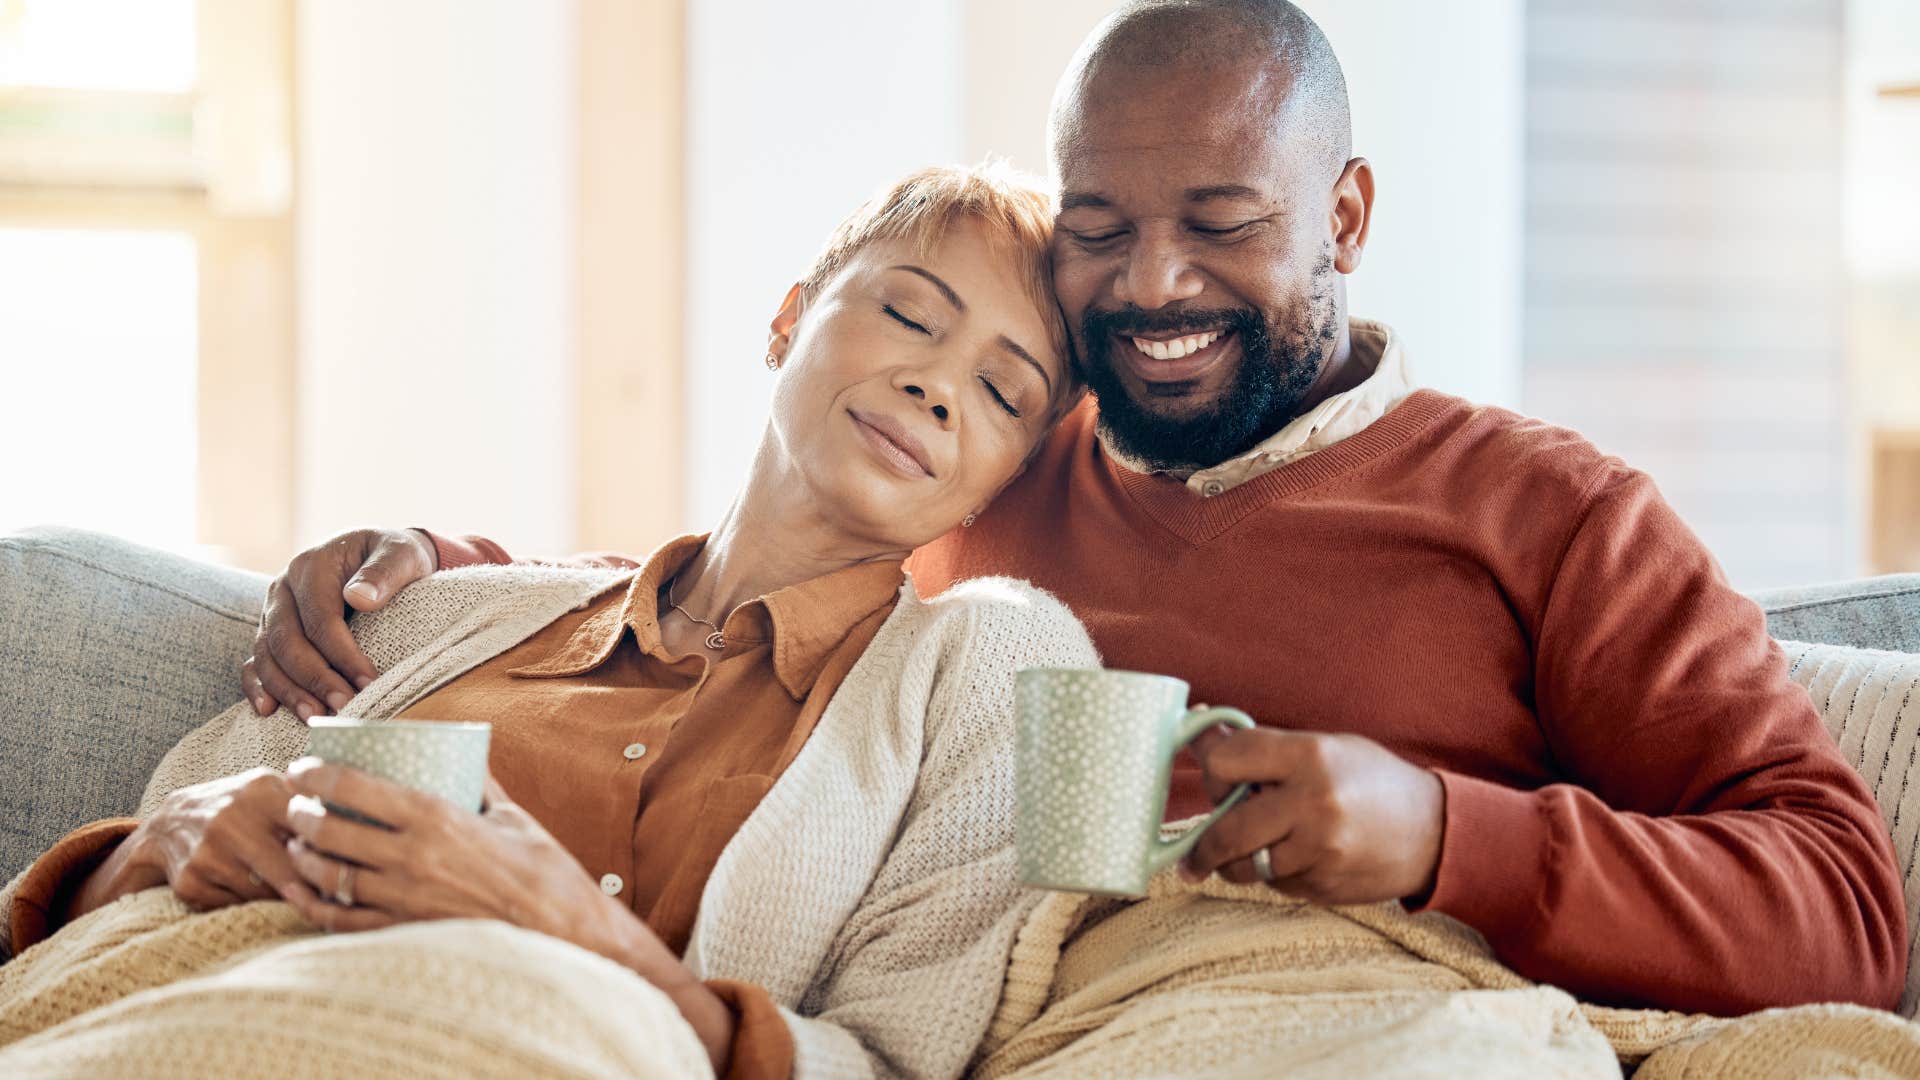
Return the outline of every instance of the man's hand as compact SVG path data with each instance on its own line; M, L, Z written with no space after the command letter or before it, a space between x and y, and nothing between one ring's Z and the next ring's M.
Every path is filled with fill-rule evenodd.
M341 709L378 674L353 639L345 621L347 610L372 611L383 607L399 590L437 570L437 556L430 540L420 531L364 529L344 532L294 557L286 571L269 585L251 656L243 663L241 681L245 696L263 717L283 703L305 720Z
M1207 733L1192 743L1212 798L1219 801L1236 783L1253 783L1259 788L1207 831L1184 862L1184 871L1198 879L1218 870L1226 880L1244 884L1260 880L1251 858L1261 848L1268 848L1275 889L1322 904L1359 904L1424 895L1432 889L1444 826L1444 790L1438 775L1413 765L1365 737L1266 729Z

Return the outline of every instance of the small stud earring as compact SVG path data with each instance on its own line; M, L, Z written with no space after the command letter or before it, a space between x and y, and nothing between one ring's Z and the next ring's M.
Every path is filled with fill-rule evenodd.
M777 371L779 368L779 360L773 352L769 351L766 355L765 360L766 365L770 371Z
M977 514L970 513L962 519L961 526L964 528L969 528L974 524L977 519Z

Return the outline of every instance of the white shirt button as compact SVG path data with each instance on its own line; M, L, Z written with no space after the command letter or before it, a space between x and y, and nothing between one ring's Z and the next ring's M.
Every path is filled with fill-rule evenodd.
M644 756L647 752L647 748L645 744L636 742L625 747L623 751L623 756L629 760L636 760Z
M1202 492L1203 496L1211 498L1222 494L1225 489L1224 484L1218 480L1210 480L1205 482L1202 488Z
M611 896L616 896L622 891L624 884L622 878L617 875L609 873L600 878L600 886L604 894Z

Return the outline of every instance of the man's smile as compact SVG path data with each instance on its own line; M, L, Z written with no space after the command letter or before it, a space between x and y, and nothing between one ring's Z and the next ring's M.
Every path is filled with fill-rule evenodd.
M1115 335L1110 355L1147 386L1192 382L1216 367L1236 349L1237 333L1223 328L1175 336Z

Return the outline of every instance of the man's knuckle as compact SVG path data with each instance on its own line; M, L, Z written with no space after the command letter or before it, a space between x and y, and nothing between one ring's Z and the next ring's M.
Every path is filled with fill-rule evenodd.
M277 617L269 621L264 633L269 653L283 662L291 642L292 631L290 622L282 617Z

